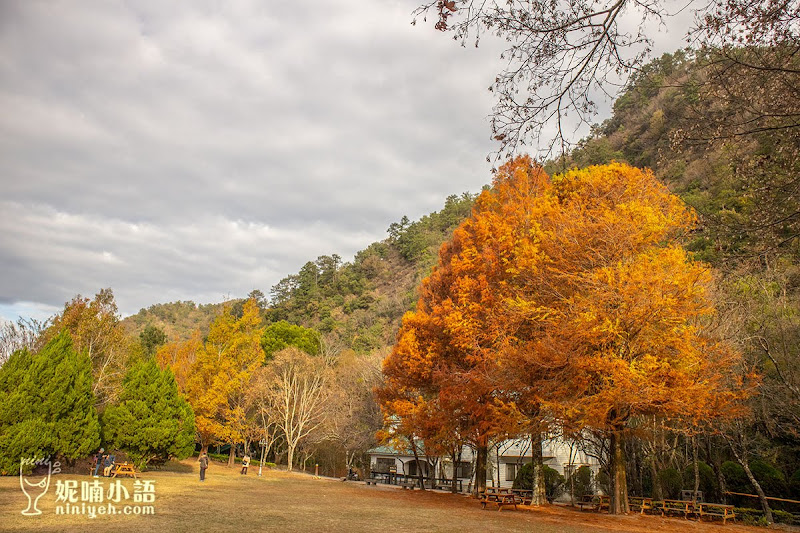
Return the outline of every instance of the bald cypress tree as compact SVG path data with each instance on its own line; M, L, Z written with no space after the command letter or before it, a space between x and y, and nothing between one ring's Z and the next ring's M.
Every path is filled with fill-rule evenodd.
M143 468L150 464L162 464L171 457L185 458L193 451L195 434L194 413L186 400L180 396L174 376L169 368L160 370L153 359L137 363L131 367L124 379L119 404L107 408L103 416L103 440L112 447L126 451L138 468Z
M75 351L70 335L63 331L45 345L38 353L32 354L25 350L16 352L0 370L0 473L15 474L19 472L20 460L24 458L34 459L47 457L63 459L68 463L90 454L99 445L100 427L92 387L91 363L86 353Z

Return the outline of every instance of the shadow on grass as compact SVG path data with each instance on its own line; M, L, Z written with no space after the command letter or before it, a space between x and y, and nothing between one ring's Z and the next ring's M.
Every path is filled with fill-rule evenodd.
M182 463L174 460L171 460L156 470L164 472L185 473L189 473L193 472L193 468L191 464Z

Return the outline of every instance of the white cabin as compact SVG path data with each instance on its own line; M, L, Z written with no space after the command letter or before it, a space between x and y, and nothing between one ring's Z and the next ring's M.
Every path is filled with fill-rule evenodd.
M367 451L370 458L370 469L372 473L392 473L417 476L420 468L424 477L452 479L453 469L452 460L448 457L427 459L421 446L417 447L420 461L416 461L411 450L399 450L386 446L380 446ZM530 439L514 439L500 442L489 448L487 466L487 486L511 487L520 468L532 460ZM594 476L599 471L599 464L596 459L587 455L580 450L559 439L548 439L542 443L543 463L566 477L572 472L583 466L589 466ZM466 491L474 481L474 450L466 445L462 450L461 461L456 465L457 477Z

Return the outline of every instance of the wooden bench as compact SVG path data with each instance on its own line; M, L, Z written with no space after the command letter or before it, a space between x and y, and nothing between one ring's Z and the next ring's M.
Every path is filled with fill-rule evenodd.
M629 508L633 511L640 511L640 514L644 514L645 510L653 510L653 499L645 497L629 497L628 502Z
M697 514L700 519L704 516L714 517L719 517L723 519L723 524L726 524L727 519L732 519L735 523L735 514L733 505L718 504L714 503L698 502L697 504Z
M512 493L516 495L518 500L520 504L527 505L531 505L533 498L533 491L526 489L512 489Z
M595 506L594 495L590 495L586 494L576 504L581 511L586 507L590 507L594 509Z
M517 504L521 503L516 495L510 492L503 492L487 491L481 494L481 501L482 509L486 509L486 504L496 504L499 512L505 506L509 506L513 505L515 510L517 509Z
M689 514L695 514L695 507L691 501L677 500L665 500L653 503L653 508L660 511L663 516L670 514L683 514L685 518L688 518Z
M366 485L377 485L377 482L379 482L375 479L368 479L364 482L366 482Z
M413 490L416 488L417 484L414 482L409 482L405 481L407 482L403 482L399 485L405 490L407 489L409 490Z

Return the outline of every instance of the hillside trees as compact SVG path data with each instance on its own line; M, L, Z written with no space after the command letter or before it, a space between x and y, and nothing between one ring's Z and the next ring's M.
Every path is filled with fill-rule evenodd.
M166 334L163 329L153 325L148 325L139 335L139 340L145 356L151 358L154 356L159 347L165 344L168 340Z
M618 164L575 171L550 179L526 157L507 163L494 178L493 189L480 195L472 216L454 233L453 240L442 248L439 265L423 284L417 311L405 316L395 349L383 366L387 385L406 395L407 402L417 398L446 398L450 392L466 396L457 404L476 413L489 407L482 424L499 424L495 431L502 435L502 422L547 413L548 418L570 428L592 428L611 439L612 511L623 512L627 509L624 444L629 419L648 414L685 419L690 423L730 414L735 397L737 353L705 333L700 321L713 310L707 291L711 283L707 267L691 261L674 240L693 223L692 215L651 174ZM391 413L392 405L384 401L385 412Z
M92 367L86 352L76 350L69 333L63 331L51 338L39 352L33 354L26 349L15 352L0 369L0 474L15 474L19 472L21 458L57 457L70 463L93 452L100 443L100 427L92 389Z
M318 355L321 349L319 334L314 330L297 325L291 324L284 320L269 324L265 328L260 341L266 360L272 359L275 354L289 346L293 346L311 355Z

